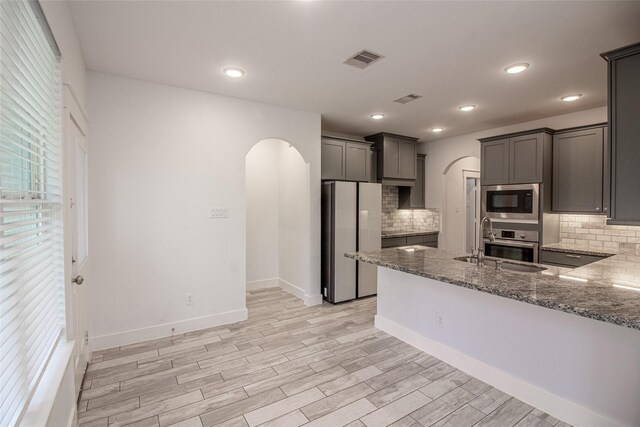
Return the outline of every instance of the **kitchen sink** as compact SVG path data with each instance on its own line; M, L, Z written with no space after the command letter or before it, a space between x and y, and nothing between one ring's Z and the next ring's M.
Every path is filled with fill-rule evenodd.
M546 268L538 265L530 264L519 263L506 260L502 260L501 266L502 270L507 270L516 272L529 273L537 273L546 270ZM473 264L477 263L475 259L468 256L463 256L454 258L455 260L469 263ZM495 268L495 259L489 259L485 258L484 262L486 268Z

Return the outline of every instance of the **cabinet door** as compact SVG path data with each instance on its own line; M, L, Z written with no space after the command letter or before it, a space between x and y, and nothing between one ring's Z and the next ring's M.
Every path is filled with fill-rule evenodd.
M415 143L399 140L398 146L399 156L399 178L408 179L416 179L416 164L417 148Z
M603 212L609 217L610 213L611 193L611 158L610 141L609 136L608 127L603 127L603 181L602 185L603 189Z
M399 141L394 138L385 137L383 144L383 178L399 178Z
M552 205L553 212L603 213L603 128L590 129L554 135L553 142L553 182Z
M346 146L343 141L327 140L322 140L321 149L321 180L345 180L346 177L345 172L346 161L345 156L345 150Z
M372 147L371 147L369 152L370 160L369 178L369 182L373 183L377 183L378 181L378 165L377 158L378 154L377 150Z
M638 181L640 162L640 78L640 52L614 60L610 70L612 80L610 84L611 93L609 110L611 115L610 129L612 140L612 185L611 210L613 224L635 224L640 225L640 192L638 188Z
M346 180L351 181L361 181L365 182L369 180L370 147L367 145L346 142Z
M411 189L411 208L425 208L425 158L422 154L417 157L417 174L415 183L414 187L410 187Z
M509 139L499 140L481 143L481 185L497 185L509 183Z
M538 134L528 135L512 138L510 140L510 146L509 151L510 155L509 170L509 183L513 184L542 182L543 172L543 134Z

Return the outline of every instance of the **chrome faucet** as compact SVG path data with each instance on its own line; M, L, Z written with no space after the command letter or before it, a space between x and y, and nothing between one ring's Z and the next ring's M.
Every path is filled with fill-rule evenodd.
M483 237L484 223L487 222L489 223L489 238L491 242L495 241L495 234L492 228L492 222L490 218L485 216L482 219L480 223L479 230L478 242L479 246L478 248L478 252L476 256L478 266L484 266L484 258L485 258L483 246Z

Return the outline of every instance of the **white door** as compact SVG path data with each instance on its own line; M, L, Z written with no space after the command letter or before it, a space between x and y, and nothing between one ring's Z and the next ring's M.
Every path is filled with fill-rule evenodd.
M480 219L480 186L479 173L470 171L464 171L463 174L465 186L465 220L464 247L466 253L471 253L479 247L478 236L478 230Z
M70 91L66 87L65 94L65 131L66 175L65 246L65 276L67 280L66 304L67 320L67 340L76 342L74 357L76 376L76 398L80 391L89 356L87 319L86 310L87 286L89 286L88 257L87 212L87 166L88 154L86 136L87 127L85 118Z

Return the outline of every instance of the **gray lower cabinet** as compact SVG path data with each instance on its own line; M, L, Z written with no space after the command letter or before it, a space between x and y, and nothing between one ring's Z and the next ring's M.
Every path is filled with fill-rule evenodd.
M416 159L417 171L414 187L398 187L399 193L399 209L425 209L425 159L426 155L422 154L418 154Z
M386 133L379 133L365 137L365 140L374 143L377 153L377 174L378 182L389 185L406 186L414 186L417 174L417 162L416 164L417 153L416 138Z
M399 237L389 237L387 238L383 237L381 243L381 248L390 248L408 246L417 245L430 247L434 248L438 248L438 233L432 233L428 234L418 235L413 236Z
M553 173L552 210L556 212L577 213L589 213L596 214L607 213L608 208L605 202L604 190L605 178L604 153L605 153L604 126L600 125L592 127L576 129L557 132L553 137Z
M640 194L638 184L640 157L640 42L609 52L603 53L602 57L608 61L608 75L609 87L608 106L609 124L611 180L610 208L609 213L610 219L607 223L622 225L640 225Z
M550 157L551 152L550 147L552 129L543 128L528 132L480 139L481 145L481 185L496 185L534 183L542 182L548 165L545 165L546 158Z
M606 258L602 257L590 255L586 255L575 253L570 253L551 251L541 249L540 263L545 264L549 264L570 267L580 267Z
M354 142L332 138L323 137L321 144L321 180L333 180L360 181L365 182L369 181L371 156L369 143L361 142Z

